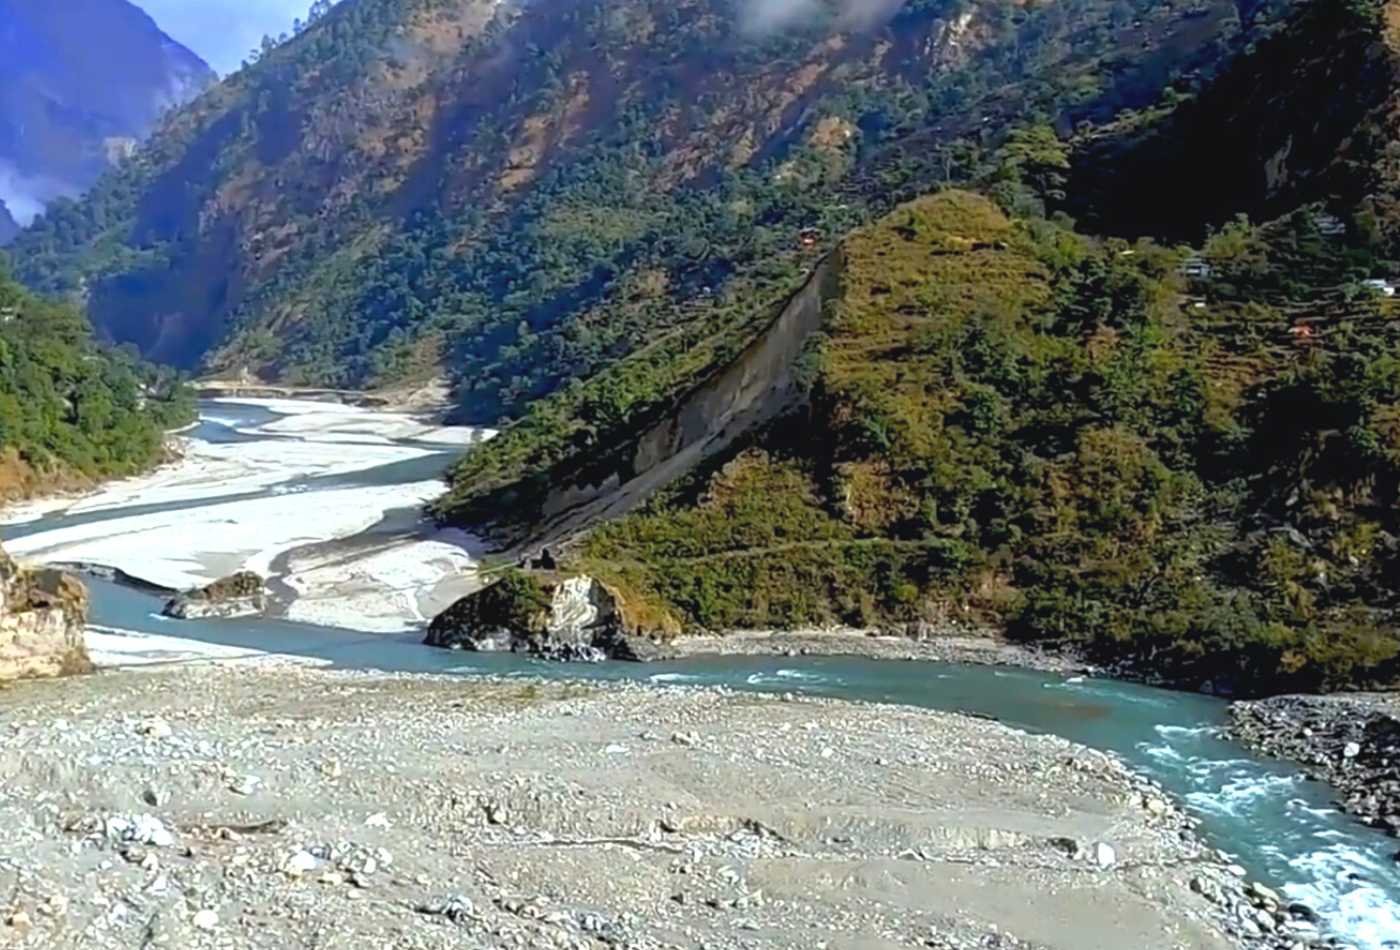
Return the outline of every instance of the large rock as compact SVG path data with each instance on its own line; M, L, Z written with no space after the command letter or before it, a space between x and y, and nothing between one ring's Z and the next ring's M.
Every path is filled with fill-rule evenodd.
M31 571L21 567L0 549L0 680L64 675L90 671L91 665L85 647L84 634L88 601L86 589L76 578L62 572L50 570Z
M566 576L512 570L493 585L465 597L433 620L425 642L431 646L487 652L521 652L560 661L596 662L610 657L635 659L646 640L638 624L629 620L627 605L615 590L592 577L582 575Z
M263 577L251 572L241 572L219 580L204 588L179 594L167 602L162 612L166 616L186 620L214 618L223 619L260 615L266 610L266 594Z

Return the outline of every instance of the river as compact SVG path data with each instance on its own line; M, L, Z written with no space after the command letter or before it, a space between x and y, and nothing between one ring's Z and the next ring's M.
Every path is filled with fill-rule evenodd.
M722 685L741 690L802 693L856 701L893 703L989 716L1029 731L1051 733L1116 754L1163 785L1202 821L1201 831L1212 845L1232 855L1252 876L1316 910L1326 928L1362 950L1400 947L1400 866L1393 858L1400 843L1363 827L1331 807L1329 787L1304 780L1293 767L1258 757L1223 736L1227 704L1215 698L1105 680L1069 678L1025 671L922 662L873 661L850 658L715 658L649 665L559 666L512 656L452 653L421 646L418 634L368 634L275 620L178 622L161 617L158 597L105 581L92 580L91 622L99 626L316 659L333 668L469 676L517 676L603 680L638 680L671 685ZM334 476L338 484L389 484L431 477L448 464L442 452L418 460ZM209 440L250 438L248 430L278 416L258 407L235 407L220 403L218 421L210 419L189 435ZM117 516L122 511L56 516L6 529L7 537L50 529L63 518ZM305 490L305 485L275 485L264 491Z

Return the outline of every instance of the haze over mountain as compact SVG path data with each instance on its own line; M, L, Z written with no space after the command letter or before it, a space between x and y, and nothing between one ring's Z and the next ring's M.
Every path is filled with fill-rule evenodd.
M76 197L100 175L130 153L164 111L189 100L212 81L213 75L201 59L162 33L149 16L125 0L65 0L62 4L33 0L0 0L0 203L0 243L13 236L14 223L27 224L49 203L58 197Z

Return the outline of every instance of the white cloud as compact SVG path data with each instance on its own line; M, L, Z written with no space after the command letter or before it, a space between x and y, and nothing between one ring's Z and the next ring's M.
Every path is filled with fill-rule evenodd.
M765 34L788 28L830 9L836 13L837 21L843 28L864 29L875 25L893 15L903 4L905 0L739 0L741 24L748 33Z
M77 187L46 176L30 176L22 174L8 162L0 160L0 198L16 222L27 227L38 214L42 213L48 203L58 197L74 197L81 191Z
M135 0L167 34L202 57L222 76L235 71L251 50L258 46L263 36L290 32L293 19L305 17L312 0Z

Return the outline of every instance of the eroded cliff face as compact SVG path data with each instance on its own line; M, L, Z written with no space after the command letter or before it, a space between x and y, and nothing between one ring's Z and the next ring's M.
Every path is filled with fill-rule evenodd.
M89 671L91 667L83 640L88 602L85 587L71 575L51 570L30 571L21 567L0 549L0 681L23 678L51 677Z
M620 517L644 502L653 492L727 448L739 437L791 410L803 394L796 368L804 347L824 323L826 304L838 293L842 256L839 249L819 264L803 288L789 301L767 329L724 369L678 403L676 408L615 452L615 462L600 476L596 467L585 474L561 478L542 506L542 517L531 540L548 542L600 521Z

